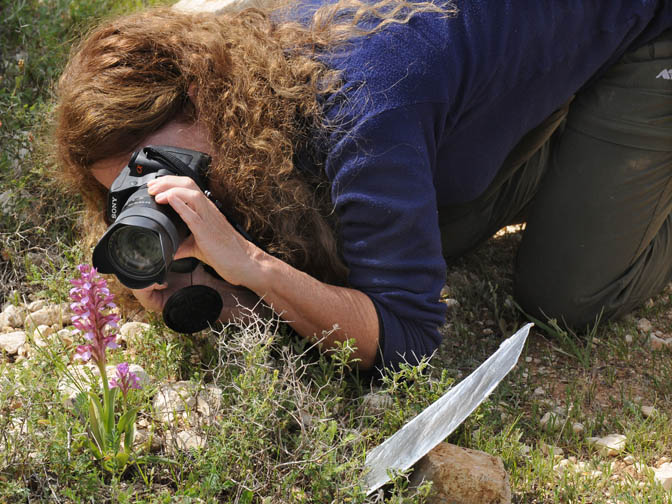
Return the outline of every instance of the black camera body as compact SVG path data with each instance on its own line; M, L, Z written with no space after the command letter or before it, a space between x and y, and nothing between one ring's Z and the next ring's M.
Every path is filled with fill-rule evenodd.
M169 146L147 146L133 153L128 164L114 181L109 191L106 213L107 221L111 224L94 249L93 264L101 273L114 273L125 286L134 289L141 289L163 281L166 274L171 268L176 250L189 232L187 226L169 205L159 205L148 192L147 183L151 180L167 175L186 176L194 180L200 189L205 191L207 187L207 173L211 160L210 156L201 152Z

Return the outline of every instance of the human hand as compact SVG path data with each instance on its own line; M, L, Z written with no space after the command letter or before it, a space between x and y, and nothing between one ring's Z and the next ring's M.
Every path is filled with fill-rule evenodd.
M180 216L192 233L180 246L174 258L195 257L208 264L224 279L231 285L243 285L252 289L260 282L260 273L254 260L265 253L239 234L215 205L205 195L190 177L164 176L148 182L148 193L155 196L155 201L160 204L169 204Z

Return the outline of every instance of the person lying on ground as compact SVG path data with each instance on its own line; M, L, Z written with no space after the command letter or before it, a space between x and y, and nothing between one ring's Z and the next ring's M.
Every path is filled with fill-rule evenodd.
M75 48L58 84L56 142L61 178L84 197L91 220L101 223L108 189L135 150L148 145L173 145L212 155L207 188L260 247L238 234L211 200L189 177L163 176L148 186L157 203L172 206L192 232L175 257L195 257L212 267L223 280L206 280L228 293L254 293L277 312L304 338L326 335L325 348L353 337L360 366L365 369L414 362L438 348L445 309L439 300L447 263L467 252L507 224L527 222L514 270L516 300L529 315L562 319L574 327L625 314L659 291L669 282L672 270L672 2L668 0L571 2L564 0L476 0L460 3L340 0L334 3L302 2L276 11L253 9L215 16L155 9L103 22ZM169 283L133 291L143 306L159 311L175 287ZM228 304L221 320L233 315Z

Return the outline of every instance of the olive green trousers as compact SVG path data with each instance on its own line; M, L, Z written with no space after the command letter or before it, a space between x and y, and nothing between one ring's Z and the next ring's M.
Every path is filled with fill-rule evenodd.
M473 202L438 209L444 255L449 262L487 239L504 225L525 221L526 226L517 256L514 277L514 296L525 312L543 320L553 317L579 329L602 315L602 320L623 315L663 289L672 277L672 29L648 44L630 52L540 125L525 136L510 154L495 179L483 195Z

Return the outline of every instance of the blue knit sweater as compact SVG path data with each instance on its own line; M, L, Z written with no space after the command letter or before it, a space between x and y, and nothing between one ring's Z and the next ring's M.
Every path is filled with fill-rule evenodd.
M640 0L458 0L458 15L446 18L433 14L419 14L403 25L391 25L378 34L356 41L349 49L324 56L326 63L342 71L343 91L325 102L325 114L343 127L329 138L325 168L332 187L342 253L350 269L349 284L367 294L375 303L381 326L383 363L389 366L431 354L440 342L438 327L444 322L445 310L438 297L446 276L438 225L437 206L471 201L484 191L517 141L627 50L648 41L672 25L672 1Z

